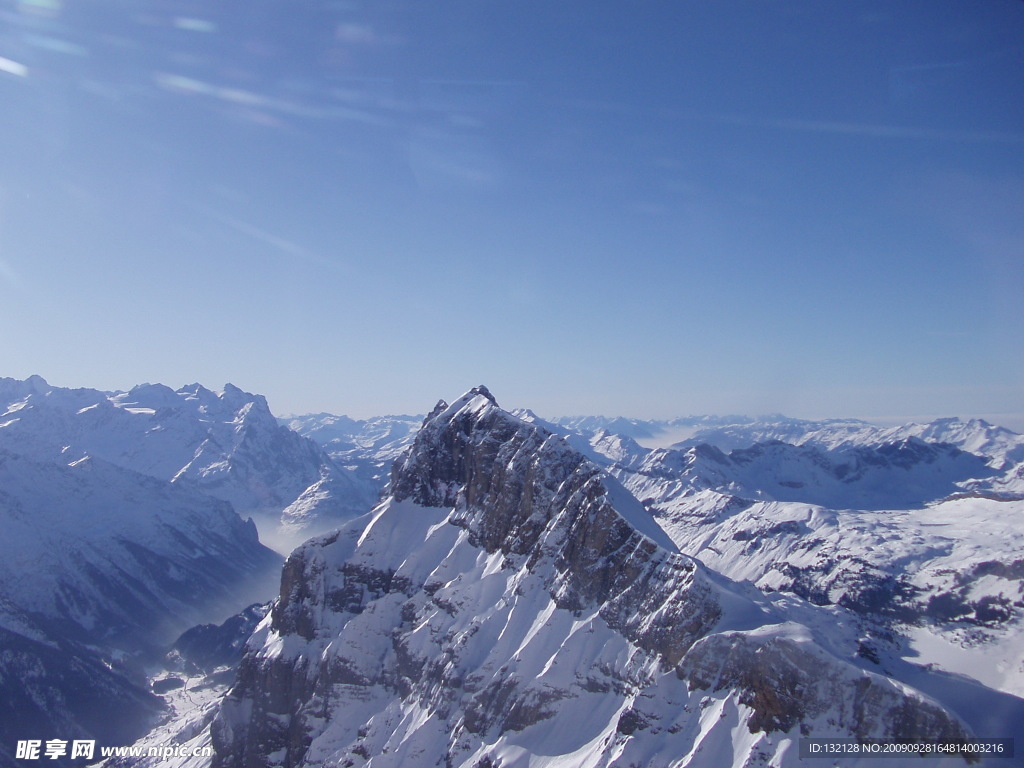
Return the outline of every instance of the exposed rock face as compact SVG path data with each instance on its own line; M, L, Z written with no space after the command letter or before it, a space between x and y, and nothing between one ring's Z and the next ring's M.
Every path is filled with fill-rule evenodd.
M463 408L447 419L443 413L429 420L414 443L413 450L394 465L391 495L397 503L409 499L424 507L455 507L450 523L467 528L470 543L492 553L526 556L526 567L532 569L542 560L553 563L555 575L549 589L557 607L576 612L600 604L602 618L647 650L662 649L671 664L680 657L695 637L701 635L716 622L719 612L709 599L709 586L694 577L695 563L687 558L665 556L676 547L617 482L546 430L527 427L498 408L488 390L479 387L469 394L487 404L476 410ZM679 600L680 593L693 590L695 599ZM690 614L698 605L706 610L699 616Z
M754 588L726 581L679 553L638 502L615 481L558 437L503 412L486 389L478 387L450 406L440 402L392 473L392 495L367 516L296 550L284 567L280 598L250 641L237 680L211 729L220 767L348 765L526 765L533 755L564 755L568 765L710 765L700 751L732 739L737 724L751 736L734 742L738 763L774 759L773 765L796 765L794 737L814 717L818 736L884 736L913 732L921 738L965 735L960 722L910 689L853 665L818 645L811 631L787 622Z
M775 635L762 638L755 634L728 633L710 636L699 643L679 667L678 674L689 682L690 689L739 691L739 701L753 710L747 725L751 731L790 731L799 726L803 735L812 735L807 723L823 716L831 716L855 738L870 739L884 722L888 738L900 740L949 741L963 738L964 732L937 704L909 699L904 691L890 680L876 676L833 675L835 667L804 639Z
M244 611L230 617L220 624L199 624L184 632L174 643L167 659L171 666L180 665L187 672L211 673L220 668L238 666L247 640L269 609L269 603L249 605Z

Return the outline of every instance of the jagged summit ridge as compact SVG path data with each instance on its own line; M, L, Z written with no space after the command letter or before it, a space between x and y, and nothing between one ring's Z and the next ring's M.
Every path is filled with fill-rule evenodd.
M487 387L483 385L478 385L469 391L463 398L481 396L487 399L493 406L498 406L498 403Z
M250 641L238 678L211 730L219 766L527 765L561 756L567 765L713 765L706 757L727 742L732 764L757 764L761 753L775 765L795 766L797 726L814 720L826 736L883 736L914 731L919 738L949 738L966 734L958 720L914 691L846 660L854 655L855 637L822 645L816 631L787 620L778 607L752 588L723 579L667 545L640 504L612 478L552 433L500 410L492 398L473 391L430 415L407 452L395 464L390 495L370 514L293 552L284 569L280 599ZM829 680L842 681L827 698L806 695ZM726 662L735 666L727 679L714 673ZM764 676L765 663L779 674Z
M469 510L487 509L494 505L504 512L509 498L527 492L525 486L533 484L526 497L532 499L538 485L549 485L553 491L574 475L578 481L596 480L593 493L615 499L616 514L624 517L633 528L669 552L679 551L670 539L617 481L568 445L564 439L541 426L530 424L501 409L486 387L481 386L469 391L450 405L428 417L409 450L395 462L392 472L392 495L396 501L411 499L422 506L435 507L454 506ZM543 466L548 476L540 479L536 474L538 466ZM519 528L522 520L509 520L509 528Z

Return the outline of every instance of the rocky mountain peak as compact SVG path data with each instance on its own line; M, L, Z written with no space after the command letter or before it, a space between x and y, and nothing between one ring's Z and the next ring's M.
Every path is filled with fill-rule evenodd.
M258 394L249 393L230 383L226 383L218 396L225 406L236 411L246 406L257 409L262 419L268 417L273 418L265 396Z
M434 407L423 420L422 425L425 425L434 419L434 418L448 409L449 405L444 399L440 399L435 405Z
M49 392L51 388L47 381L41 376L34 374L26 378L26 383L32 392L43 394Z
M495 400L485 388L479 387L469 391L450 405L441 400L426 418L412 445L395 463L392 470L392 492L397 501L411 498L426 507L450 506L455 503L455 492L469 480L470 467L466 460L470 453L469 446L486 437L498 443L509 441L521 428L529 427L497 407Z
M485 385L478 385L472 389L466 394L474 396L479 395L488 399L493 405L497 406L498 404L496 400Z

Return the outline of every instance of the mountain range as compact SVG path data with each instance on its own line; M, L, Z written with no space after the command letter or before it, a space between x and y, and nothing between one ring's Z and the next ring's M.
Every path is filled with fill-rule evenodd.
M422 416L386 416L360 420L328 414L274 418L264 398L227 387L141 385L125 392L57 388L34 376L26 381L0 379L0 520L5 534L0 572L0 765L12 765L15 739L92 737L103 743L173 744L213 748L215 757L111 758L108 766L456 765L460 766L799 765L799 739L808 737L928 739L1024 736L1024 437L976 419L884 428L855 420L807 421L779 417L692 417L662 422L594 417L541 418L529 411L505 412L483 386ZM310 535L284 562L259 542L269 539L281 552Z
M0 654L0 764L12 764L16 739L95 737L109 744L127 744L148 730L165 704L150 692L144 668L183 631L200 622L223 618L252 601L268 599L278 585L281 557L260 543L255 518L271 538L298 539L365 511L375 499L375 490L335 464L316 444L277 424L264 399L228 385L218 394L197 385L175 391L159 385L142 385L124 393L52 387L38 376L22 381L0 378L0 628L4 652Z
M995 727L1007 735L1019 731L1024 701L978 682L909 662L881 637L878 626L849 607L731 580L689 556L621 482L552 431L501 410L487 390L479 387L451 404L440 402L394 467L387 497L372 513L294 551L285 566L280 597L248 643L235 683L212 724L219 766L310 765L797 765L799 736L946 739Z

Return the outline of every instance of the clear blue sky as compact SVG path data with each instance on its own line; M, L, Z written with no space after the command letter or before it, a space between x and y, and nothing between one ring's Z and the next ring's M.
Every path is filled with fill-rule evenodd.
M905 418L976 414L1024 428L1024 3L1019 0L775 0L372 2L336 0L14 0L0 23L0 376L42 375L56 385L125 388L143 381L225 383L264 393L278 413L327 410L358 416L425 409L484 382L503 405L530 407L541 414L600 413L648 417L714 412Z

